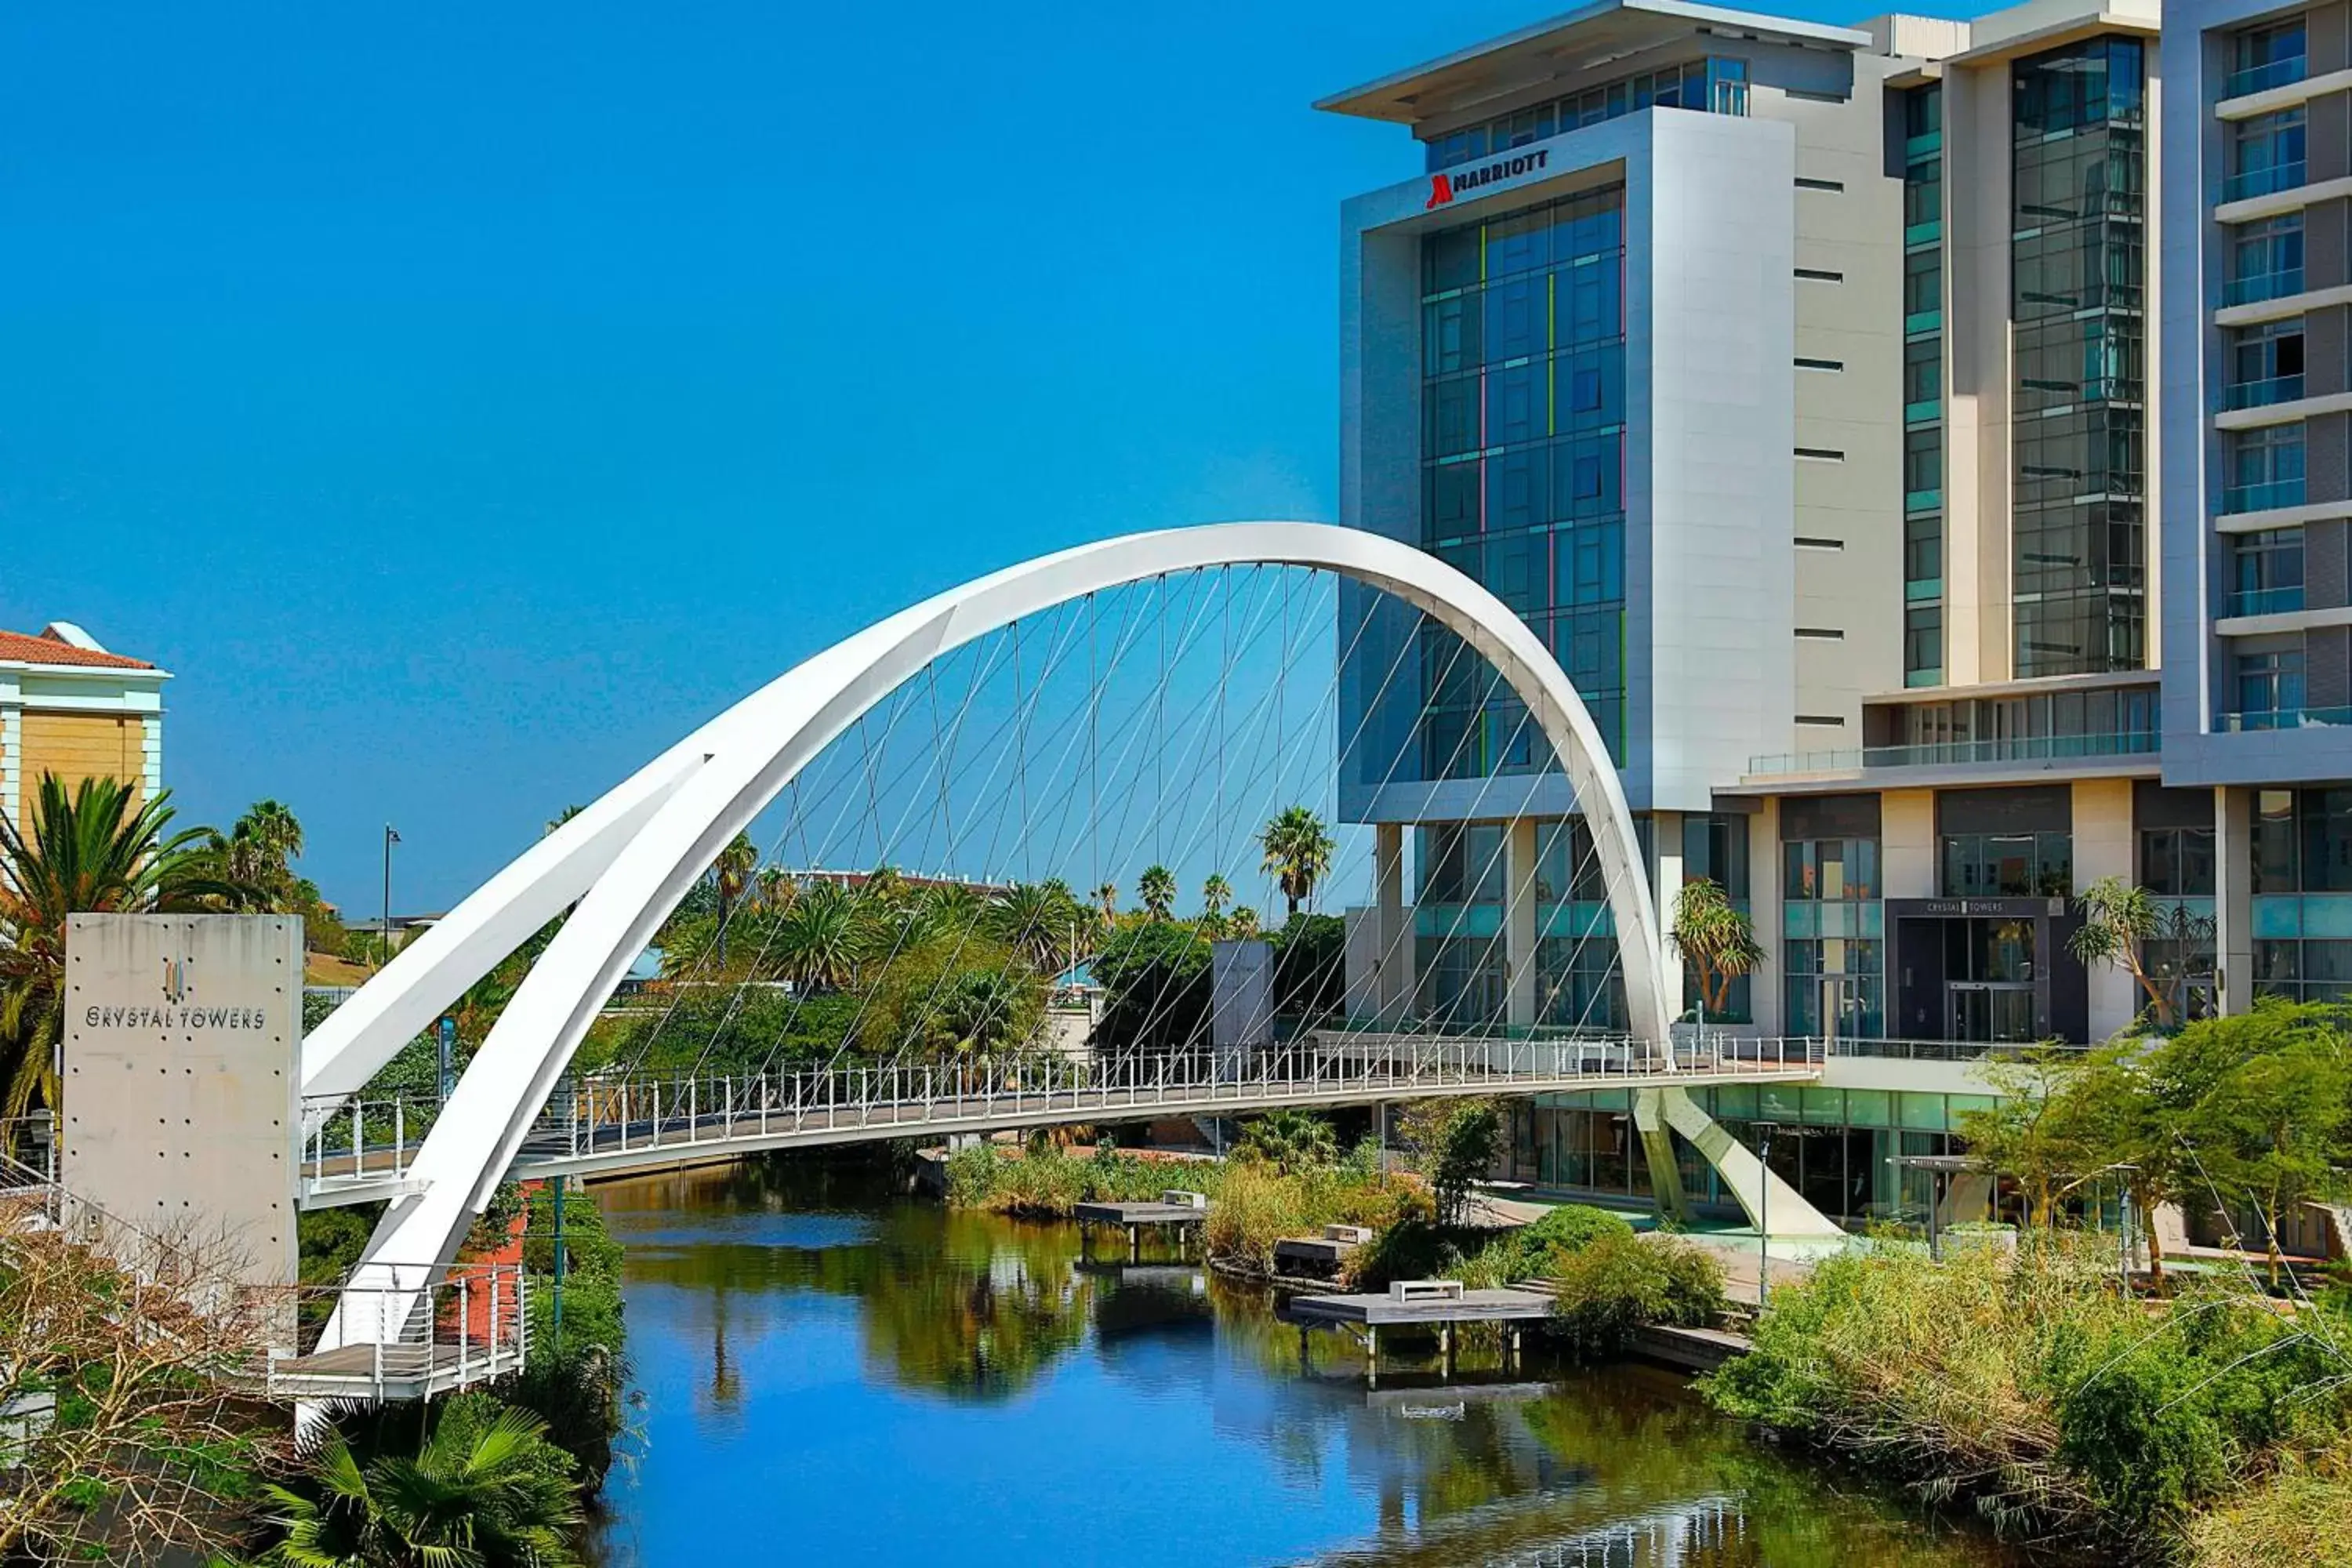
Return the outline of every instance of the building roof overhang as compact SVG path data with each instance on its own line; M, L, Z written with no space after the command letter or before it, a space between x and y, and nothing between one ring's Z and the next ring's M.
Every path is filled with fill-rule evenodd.
M1325 111L1412 125L1465 111L1546 80L1593 70L1668 42L1704 33L1849 51L1870 47L1869 33L1683 0L1596 0L1573 11L1317 100L1313 107Z

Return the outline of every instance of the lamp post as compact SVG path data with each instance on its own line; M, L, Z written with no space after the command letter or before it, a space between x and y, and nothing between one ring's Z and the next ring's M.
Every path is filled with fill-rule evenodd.
M381 969L391 956L392 932L390 908L392 847L402 840L393 825L387 823L383 828L383 864L382 947L377 967Z
M1764 1121L1756 1124L1759 1136L1759 1315L1769 1302L1769 1205L1770 1173L1769 1162L1772 1134L1778 1130L1776 1122Z

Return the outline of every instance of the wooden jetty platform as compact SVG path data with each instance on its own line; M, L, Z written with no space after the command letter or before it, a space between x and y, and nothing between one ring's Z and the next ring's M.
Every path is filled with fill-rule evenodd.
M1302 1362L1307 1354L1307 1334L1311 1328L1323 1327L1358 1334L1367 1352L1367 1383L1377 1386L1381 1329L1434 1329L1447 1376L1454 1366L1455 1327L1471 1323L1495 1323L1507 1326L1506 1366L1517 1365L1523 1323L1549 1318L1554 1300L1548 1290L1514 1289L1469 1289L1454 1280L1395 1281L1386 1292L1294 1296L1286 1310L1300 1325Z
M1139 1259L1140 1233L1146 1228L1172 1228L1178 1236L1181 1254L1188 1230L1203 1223L1207 1216L1207 1199L1200 1194L1172 1189L1163 1192L1159 1201L1083 1203L1074 1205L1073 1217L1081 1225L1082 1245L1096 1225L1108 1225L1123 1228L1129 1239L1130 1263Z
M1720 1329L1647 1325L1635 1331L1629 1344L1633 1352L1643 1358L1687 1372L1701 1373L1713 1370L1749 1352L1752 1342L1742 1334Z
M1277 1275L1286 1271L1285 1265L1294 1266L1300 1274L1334 1272L1351 1252L1370 1242L1373 1233L1367 1227L1346 1225L1327 1225L1319 1236L1277 1238L1272 1253Z

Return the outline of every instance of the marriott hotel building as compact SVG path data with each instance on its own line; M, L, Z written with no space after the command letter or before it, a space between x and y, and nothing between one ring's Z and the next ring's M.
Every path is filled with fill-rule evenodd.
M1730 1018L1764 1033L1813 1033L1927 1041L2097 1040L2127 1024L2140 1001L2127 975L2069 957L2074 892L2113 875L2188 907L2201 935L2158 956L2193 975L2198 1006L2242 1009L2255 994L2352 994L2352 5L2042 0L1960 23L1891 15L1841 27L1674 0L1607 0L1326 98L1318 108L1398 125L1396 179L1342 205L1342 521L1425 547L1482 581L1545 636L1605 731L1644 836L1661 908L1688 876L1712 876L1749 910L1769 959L1734 990ZM1377 898L1351 947L1358 1011L1424 1018L1622 1027L1613 934L1566 783L1478 662L1360 598L1343 605L1342 721L1366 735L1343 765L1342 814L1377 826Z

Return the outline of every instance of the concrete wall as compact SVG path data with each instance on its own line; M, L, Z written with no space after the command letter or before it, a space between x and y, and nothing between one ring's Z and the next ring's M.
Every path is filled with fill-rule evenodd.
M297 1097L302 942L300 920L272 915L72 915L68 933L62 1182L73 1195L150 1233L187 1239L219 1267L241 1264L242 1278L255 1284L287 1283L296 1279Z

